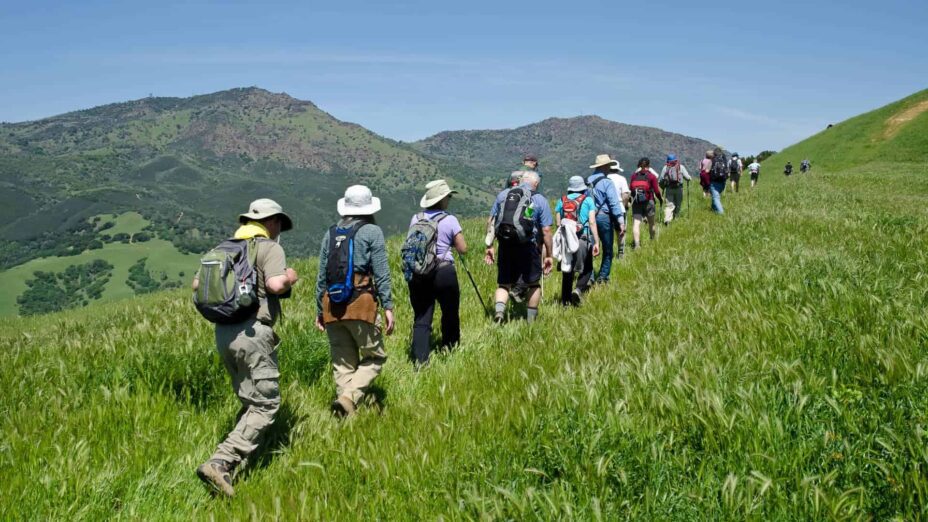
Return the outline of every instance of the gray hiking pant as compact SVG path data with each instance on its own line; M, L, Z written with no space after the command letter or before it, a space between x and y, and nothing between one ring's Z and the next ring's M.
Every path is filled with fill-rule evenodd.
M217 350L231 378L233 390L242 404L235 427L218 447L212 458L238 465L257 449L262 437L273 423L280 404L278 360L277 351L279 339L271 327L255 320L251 320L243 323L231 325L217 325L215 331Z

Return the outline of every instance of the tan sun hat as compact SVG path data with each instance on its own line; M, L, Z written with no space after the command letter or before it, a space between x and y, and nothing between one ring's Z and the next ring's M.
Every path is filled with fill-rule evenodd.
M287 214L283 212L281 205L273 200L265 198L254 200L249 206L249 210L245 213L239 215L239 223L245 223L248 221L259 221L277 215L281 217L281 231L286 231L292 229L293 224L291 219Z
M452 190L445 180L435 180L426 184L426 192L421 199L420 204L421 208L428 208L436 204L449 195L459 193L455 190Z
M608 154L601 154L597 155L596 159L593 165L590 166L591 170L602 166L609 165L617 163L615 159L614 161Z
M363 216L372 215L381 209L381 203L379 198L373 197L371 191L368 187L361 185L353 185L346 189L344 197L338 200L337 205L337 210L340 216Z

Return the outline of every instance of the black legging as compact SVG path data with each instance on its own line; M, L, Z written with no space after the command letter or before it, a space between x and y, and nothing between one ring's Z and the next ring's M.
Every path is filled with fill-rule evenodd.
M449 263L439 267L432 279L414 280L409 283L410 298L415 316L412 335L412 357L419 363L427 363L431 352L430 341L436 299L441 307L442 347L452 347L458 343L460 338L460 330L459 309L460 291L454 265Z

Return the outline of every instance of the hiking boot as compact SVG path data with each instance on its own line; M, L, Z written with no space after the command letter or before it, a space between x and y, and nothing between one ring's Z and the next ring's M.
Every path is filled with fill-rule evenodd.
M494 314L494 318L493 320L496 325L501 325L504 321L504 314L501 312L497 312Z
M639 243L633 243L631 248L633 249L631 250L635 250L639 249L640 245Z
M576 307L580 307L582 300L581 292L580 294L579 290L575 290L571 293L570 298L571 304Z
M348 397L342 396L333 401L331 405L331 410L334 415L339 418L343 418L347 417L355 412L355 404Z
M232 486L232 480L231 473L234 467L224 461L217 459L211 459L198 467L196 471L198 477L214 492L230 497L234 497L234 489Z

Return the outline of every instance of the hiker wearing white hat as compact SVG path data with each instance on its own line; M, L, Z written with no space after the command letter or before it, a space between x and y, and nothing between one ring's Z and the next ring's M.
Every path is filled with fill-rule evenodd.
M612 159L608 154L599 154L591 167L595 172L587 178L587 183L590 187L589 194L593 197L597 210L596 221L600 238L602 242L602 259L596 279L597 283L604 283L609 281L612 259L614 255L613 246L614 233L618 232L620 236L624 233L625 225L625 209L615 186L607 177L613 165L618 165L617 161Z
M460 222L447 211L454 193L445 180L436 180L428 183L420 204L424 210L412 216L408 233L402 249L404 275L408 283L410 299L414 314L412 332L411 355L417 364L423 365L428 362L431 352L430 340L436 299L441 309L441 348L452 349L460 340L459 300L460 294L453 254L455 250L462 256L466 254L467 248Z
M258 199L250 204L247 211L239 216L240 225L231 240L225 241L205 255L193 283L195 302L202 313L216 322L215 335L217 350L231 378L233 389L242 404L242 411L235 427L219 445L211 457L196 469L197 476L211 489L226 496L233 496L232 476L235 469L257 449L268 429L273 423L280 404L278 353L279 340L273 326L280 315L280 299L286 296L298 279L297 273L286 265L284 250L276 240L281 232L292 229L292 220L274 200ZM224 286L221 271L213 268L235 253L255 261L250 266L254 275L254 287L249 290L245 283L251 278L246 276L231 299L225 299L224 292L216 291ZM247 314L242 321L228 323L243 314ZM237 280L242 267L234 269Z
M316 294L317 317L315 326L328 334L337 397L330 407L336 416L343 417L353 413L386 362L383 334L390 335L395 327L390 276L383 232L375 223L373 215L380 210L380 200L372 195L370 189L362 185L354 185L347 189L343 198L338 200L337 209L342 218L326 232L320 247ZM380 329L378 307L384 308L385 327Z
M600 247L598 229L596 222L596 210L593 198L588 196L586 184L582 176L574 176L569 179L567 194L562 196L556 205L555 214L557 229L555 240L555 252L558 252L558 236L565 239L560 241L562 254L561 265L562 279L560 304L579 306L583 295L591 287L593 271L593 258L599 255ZM571 235L577 238L576 251L572 252L565 246L570 244ZM574 289L575 273L579 275Z

